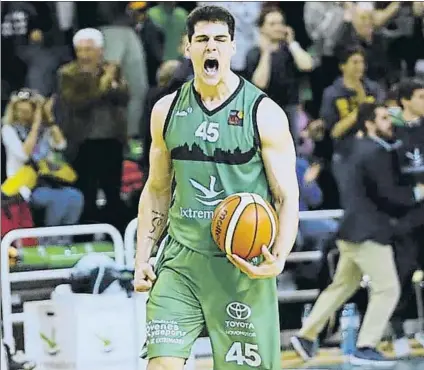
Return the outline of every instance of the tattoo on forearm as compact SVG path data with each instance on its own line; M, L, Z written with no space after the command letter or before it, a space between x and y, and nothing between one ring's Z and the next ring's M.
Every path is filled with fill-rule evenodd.
M165 215L162 213L155 211L153 211L153 217L151 223L151 231L150 229L149 233L154 235L158 228L162 227L164 223L165 219Z

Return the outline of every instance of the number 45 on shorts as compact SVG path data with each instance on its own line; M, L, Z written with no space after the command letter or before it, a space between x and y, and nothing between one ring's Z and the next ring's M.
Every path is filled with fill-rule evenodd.
M225 362L237 362L237 365L241 365L246 364L252 367L256 367L260 366L262 361L260 356L258 352L258 345L249 343L234 342L231 346L227 353L225 357Z

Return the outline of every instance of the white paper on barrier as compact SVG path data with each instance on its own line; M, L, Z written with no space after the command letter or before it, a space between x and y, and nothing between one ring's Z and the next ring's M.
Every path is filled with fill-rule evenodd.
M137 298L130 299L121 294L105 295L97 295L71 294L48 301L28 302L24 304L24 324L25 350L28 358L36 362L39 369L48 370L52 369L101 370L141 370L138 366L138 359L142 342L145 338L145 297L137 295Z

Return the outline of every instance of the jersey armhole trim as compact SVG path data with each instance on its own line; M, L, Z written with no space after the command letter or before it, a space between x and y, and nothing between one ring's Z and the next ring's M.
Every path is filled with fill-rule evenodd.
M259 105L262 100L268 96L265 94L260 94L256 99L253 106L252 111L252 119L254 134L254 143L256 147L257 148L261 149L261 142L260 137L257 120L257 114Z
M163 130L163 139L165 139L165 138L169 124L171 120L173 111L178 101L179 97L181 93L181 89L180 87L177 91L175 96L173 100L166 116L164 125Z

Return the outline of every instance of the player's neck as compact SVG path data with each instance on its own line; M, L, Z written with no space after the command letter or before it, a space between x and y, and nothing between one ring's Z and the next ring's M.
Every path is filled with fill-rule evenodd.
M228 75L221 80L217 85L210 85L206 84L202 81L200 79L194 78L194 87L196 91L200 96L200 97L203 102L207 102L220 100L224 100L230 96L237 88L240 82L240 79L237 75L230 71Z

